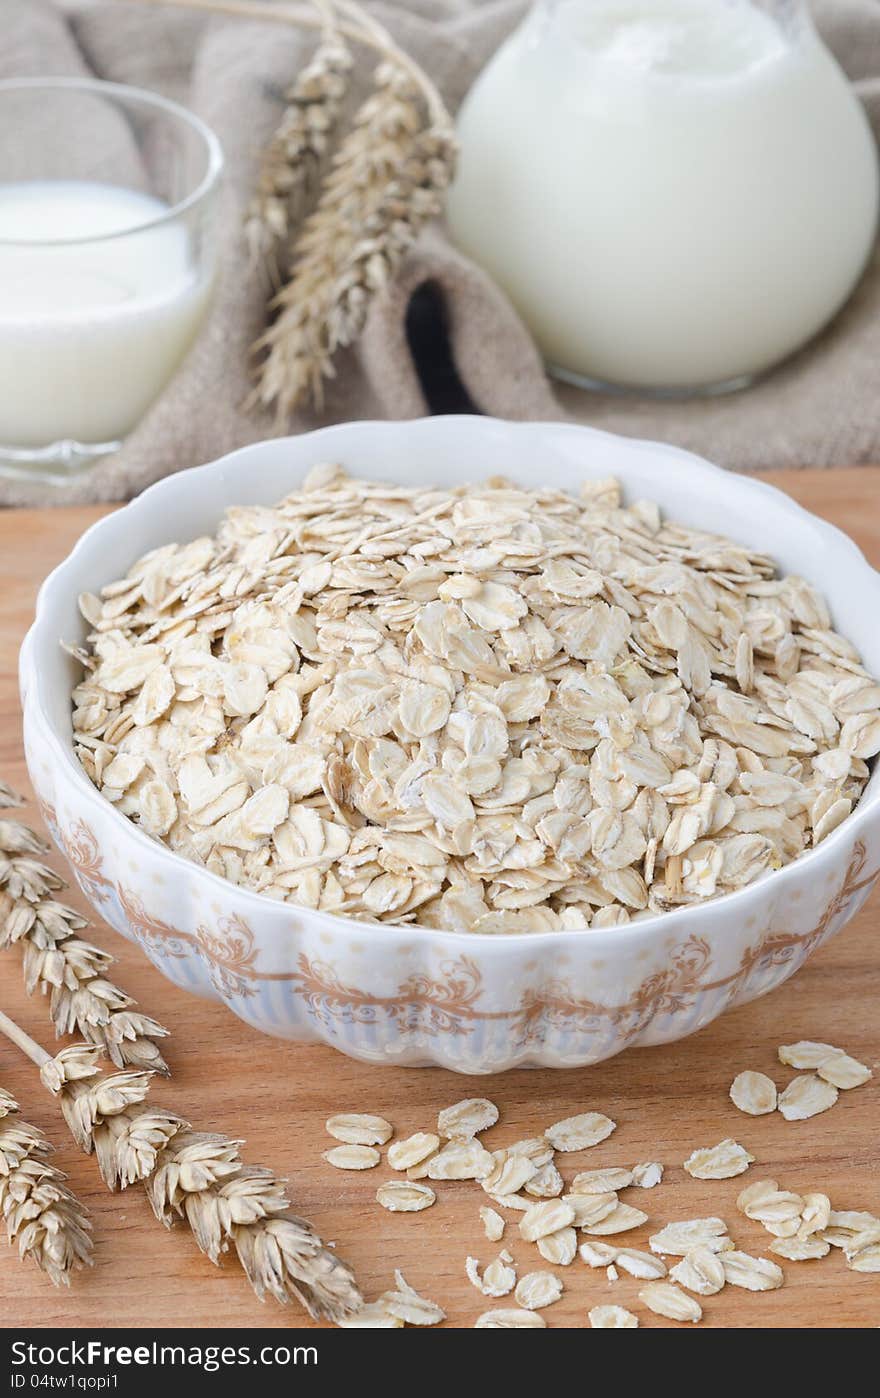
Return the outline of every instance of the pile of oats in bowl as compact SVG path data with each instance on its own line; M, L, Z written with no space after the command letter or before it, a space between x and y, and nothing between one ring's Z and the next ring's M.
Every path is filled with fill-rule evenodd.
M92 631L78 654L87 672L73 692L76 751L90 779L120 811L179 853L239 885L305 906L366 919L490 933L610 927L739 888L818 844L850 813L868 778L867 760L880 751L880 685L868 675L852 645L833 631L824 600L800 577L778 577L772 560L725 539L663 520L656 504L623 504L616 481L587 481L577 497L557 490L524 490L500 479L464 489L406 488L357 480L324 465L278 505L230 508L214 537L156 549L100 593L79 599Z

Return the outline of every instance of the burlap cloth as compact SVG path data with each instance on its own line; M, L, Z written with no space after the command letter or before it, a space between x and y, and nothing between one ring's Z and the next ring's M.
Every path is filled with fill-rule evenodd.
M375 302L360 347L342 356L322 414L300 413L288 428L295 433L329 421L376 417L400 419L423 414L442 398L453 406L457 394L443 391L443 360L447 340L467 407L508 418L576 418L614 431L676 442L737 470L880 462L880 263L876 258L852 302L821 340L759 384L738 395L706 401L663 403L584 394L549 384L530 338L504 296L478 269L455 252L438 228L422 236L391 288ZM0 0L0 76L88 74L154 89L187 103L217 131L225 149L227 171L221 215L222 241L219 289L208 324L184 365L119 453L62 488L0 480L0 504L54 504L127 498L162 476L276 433L272 419L243 413L251 363L247 350L265 322L265 288L244 258L239 227L261 148L279 119L282 91L310 51L315 39L290 27L105 1L74 0L75 10L67 15L46 0ZM430 72L455 108L476 74L525 11L523 0L410 0L370 5L395 36ZM876 0L820 0L814 7L822 33L855 83L875 128L880 133L880 3ZM416 338L427 351L414 358L410 302L426 286L433 290ZM365 84L372 62L364 56L358 81ZM17 139L14 132L0 131L0 142Z

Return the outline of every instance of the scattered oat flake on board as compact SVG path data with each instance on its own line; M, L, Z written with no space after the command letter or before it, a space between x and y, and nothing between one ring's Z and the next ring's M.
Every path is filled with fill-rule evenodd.
M825 1043L805 1040L789 1045L783 1045L778 1048L778 1055L780 1062L795 1069L815 1071L824 1060L840 1051L832 1045Z
M516 1285L515 1298L518 1304L528 1310L539 1310L559 1300L563 1291L563 1282L554 1273L547 1271L534 1271L523 1276Z
M848 1268L853 1271L868 1274L880 1273L880 1230L867 1230L862 1234L858 1234L853 1237L849 1244L844 1247Z
M498 1122L499 1114L497 1106L487 1099L474 1098L463 1100L441 1111L438 1116L437 1129L442 1137L464 1140L469 1139L486 1130Z
M555 1265L567 1266L572 1264L577 1253L577 1234L574 1226L567 1226L539 1238L536 1243L537 1249L544 1260Z
M797 1236L802 1239L806 1238L825 1229L828 1225L830 1219L831 1209L830 1199L826 1194L819 1192L809 1192L804 1195Z
M652 1251L658 1254L684 1256L697 1247L705 1247L717 1254L731 1247L726 1223L721 1218L710 1216L672 1222L650 1237L649 1244Z
M562 1196L564 1202L574 1210L573 1227L582 1228L600 1222L611 1214L618 1208L619 1200L616 1192L611 1191L603 1194L584 1194L568 1193Z
M377 1202L390 1212L418 1212L430 1207L436 1200L436 1194L430 1187L417 1183L406 1183L402 1181L391 1181L379 1186L376 1195Z
M616 1260L618 1249L613 1245L587 1240L579 1247L579 1255L587 1266L596 1269L605 1267Z
M621 1190L628 1187L634 1183L633 1171L622 1167L609 1167L579 1172L571 1181L570 1192L574 1194L604 1194Z
M648 1162L635 1165L632 1171L632 1184L638 1188L649 1189L658 1186L662 1181L664 1170L663 1165L657 1162Z
M830 1250L830 1244L818 1236L814 1235L803 1238L795 1236L777 1238L770 1244L769 1251L790 1261L802 1261L823 1258Z
M554 1153L553 1147L546 1138L542 1137L524 1138L506 1147L505 1153L512 1157L525 1157L535 1166L536 1170L552 1162Z
M863 1229L853 1234L843 1245L843 1250L848 1259L868 1248L872 1248L875 1244L880 1243L880 1220L875 1220L875 1222Z
M803 1197L793 1191L779 1189L774 1181L758 1181L753 1187L743 1190L738 1197L737 1206L747 1217L759 1223L776 1236L793 1236L800 1230L805 1203Z
M427 1179L429 1166L438 1151L435 1150L423 1156L421 1160L411 1166L407 1166L405 1171L407 1179L415 1181Z
M546 1322L539 1312L525 1310L518 1307L489 1310L480 1315L475 1323L474 1328L547 1328Z
M520 1212L526 1212L532 1205L532 1201L523 1195L518 1193L502 1194L491 1192L490 1196L499 1207L509 1209Z
M379 1151L372 1147L364 1145L341 1145L323 1153L323 1158L335 1168L343 1170L361 1170L373 1168L381 1162L381 1156Z
M597 1236L613 1235L636 1228L647 1222L649 1216L642 1211L626 1204L621 1203L602 1219L594 1223L582 1226L582 1231L590 1235Z
M433 1133L417 1132L405 1139L394 1143L388 1148L386 1157L388 1164L395 1170L406 1170L423 1162L436 1152L440 1143L439 1137Z
M519 1223L519 1230L523 1240L535 1242L542 1237L556 1232L560 1229L572 1225L574 1218L574 1211L571 1206L559 1199L537 1201L528 1207Z
M816 1070L819 1077L842 1090L849 1090L862 1085L871 1079L872 1073L869 1068L842 1051L830 1055L819 1064Z
M380 1116L366 1114L345 1113L332 1116L325 1122L325 1128L329 1134L338 1140L352 1145L374 1146L383 1144L388 1141L393 1133L393 1127L389 1122Z
M540 1167L525 1183L525 1190L527 1194L537 1198L551 1198L560 1196L564 1189L564 1180L556 1167L552 1162Z
M504 1219L493 1208L486 1206L480 1206L479 1213L486 1237L490 1241L499 1241L503 1236L506 1224Z
M732 1250L720 1254L726 1283L752 1291L764 1291L776 1289L782 1286L784 1279L784 1274L781 1268L769 1259L756 1257L737 1250Z
M396 1290L387 1292L382 1295L380 1302L390 1314L412 1326L432 1326L438 1324L446 1318L446 1314L440 1306L422 1296L408 1284L399 1269L395 1274Z
M780 1193L779 1185L777 1180L768 1178L753 1181L744 1187L737 1196L737 1208L748 1216L752 1216L748 1211L769 1197ZM792 1194L793 1200L799 1200L800 1196Z
M592 1328L639 1328L639 1323L637 1316L629 1310L617 1305L599 1305L591 1309L588 1313L589 1320Z
M427 1162L427 1177L433 1180L446 1180L481 1179L492 1169L493 1157L476 1139L451 1139Z
M503 1251L494 1261L488 1264L481 1275L479 1269L479 1263L476 1258L468 1257L465 1266L466 1274L473 1286L485 1296L497 1298L509 1294L516 1284L516 1273L510 1253Z
M778 1109L785 1119L789 1121L805 1120L830 1109L838 1100L838 1089L832 1084L824 1081L815 1074L805 1074L794 1078L779 1096Z
M616 1128L616 1123L602 1113L588 1112L561 1120L547 1129L545 1135L555 1150L562 1152L575 1152L595 1146L607 1138Z
M688 1290L703 1296L714 1295L725 1286L725 1277L721 1256L704 1247L696 1247L690 1251L671 1269L670 1274L673 1279Z
M518 1193L539 1171L534 1162L524 1155L512 1155L509 1150L499 1150L491 1153L491 1166L481 1178L480 1183L487 1193L495 1195L510 1195ZM542 1165L541 1169L548 1168Z
M649 1283L638 1292L639 1298L654 1313L676 1321L696 1323L702 1318L702 1308L693 1296L689 1295L673 1283L662 1281L655 1281Z
M755 1159L744 1147L732 1139L728 1138L713 1147L695 1150L684 1162L684 1170L694 1178L706 1180L732 1178L746 1171Z
M767 1075L756 1071L746 1070L737 1075L730 1087L729 1095L734 1104L740 1111L753 1116L768 1114L776 1110L778 1097L776 1085Z
M856 1234L880 1225L880 1220L871 1213L863 1210L830 1210L828 1224L825 1231L837 1234ZM841 1241L837 1245L844 1245Z
M636 1249L622 1248L616 1253L615 1264L630 1275L641 1280L657 1280L667 1275L667 1266L660 1257L654 1254Z
M829 1216L829 1223L819 1236L831 1246L841 1248L846 1256L848 1265L852 1270L868 1272L877 1270L874 1264L880 1242L880 1221L867 1211L832 1211Z

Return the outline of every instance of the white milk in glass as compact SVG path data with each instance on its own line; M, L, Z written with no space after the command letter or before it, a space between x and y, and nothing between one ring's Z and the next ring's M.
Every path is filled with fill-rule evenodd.
M153 196L121 187L81 181L53 180L0 184L0 446L41 447L61 441L106 445L125 437L173 373L193 339L205 309L208 285L193 265L185 227L177 220L127 233L168 213L168 206Z
M685 390L739 380L765 370L810 339L846 300L865 265L875 238L878 204L877 156L866 118L841 71L797 3L755 5L743 0L549 0L538 6L478 79L460 114L460 167L450 195L449 218L454 237L509 293L550 363L577 377L626 386ZM795 24L776 22L783 11Z

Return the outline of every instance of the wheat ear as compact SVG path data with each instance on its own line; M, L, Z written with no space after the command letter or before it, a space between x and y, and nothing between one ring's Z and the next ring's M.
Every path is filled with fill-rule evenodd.
M179 1115L143 1105L152 1075L144 1072L120 1072L102 1077L96 1064L100 1049L92 1044L72 1044L53 1057L0 1010L0 1031L38 1066L42 1082L58 1099L72 1135L86 1154L94 1153L106 1184L112 1189L143 1183L156 1217L169 1227L180 1217L189 1227L199 1247L216 1266L233 1247L255 1293L261 1300L268 1292L283 1304L296 1297L315 1319L337 1320L361 1308L362 1299L350 1267L323 1243L311 1224L292 1213L285 1183L269 1169L245 1165L238 1152L242 1142L217 1134L194 1132Z
M273 279L277 279L276 250L288 237L290 204L306 194L313 185L320 165L327 153L340 118L352 62L351 51L337 31L330 25L311 59L286 94L287 104L281 120L263 155L255 191L247 211L244 230L253 264L265 260Z
M100 1047L88 1044L75 1044L42 1062L40 1070L42 1082L59 1099L66 1122L76 1142L86 1154L94 1153L104 1182L112 1190L143 1181L152 1173L165 1146L187 1123L174 1113L143 1107L153 1075L143 1071L125 1071L101 1077L97 1061L101 1054Z
M87 1212L64 1183L66 1176L47 1161L52 1148L42 1131L26 1122L9 1120L20 1109L12 1096L0 1087L0 1214L5 1222L9 1244L17 1243L20 1257L31 1258L55 1285L69 1285L71 1273L93 1263L93 1246Z
M29 994L38 989L49 996L50 1015L58 1037L77 1032L102 1049L116 1066L168 1073L156 1041L168 1034L161 1024L134 1008L136 1002L104 975L115 958L78 935L88 924L87 919L51 896L65 886L63 879L35 857L47 854L48 844L30 828L18 821L0 818L0 949L21 946L26 988ZM0 783L0 808L22 805L21 798L4 783Z
M60 1099L65 1118L82 1149L96 1153L101 1173L110 1188L141 1180L157 1218L170 1228L178 1217L187 1223L200 1249L218 1266L225 1251L233 1247L256 1294L262 1299L267 1292L283 1303L296 1296L313 1317L334 1320L358 1308L362 1302L352 1272L342 1260L326 1248L310 1224L292 1213L284 1181L266 1168L245 1165L238 1152L242 1142L217 1134L194 1132L181 1119L160 1111L145 1111L141 1106L149 1086L149 1074L121 1073L98 1079L91 1046L83 1045L64 1050L41 1066L41 1078Z
M216 1264L232 1245L255 1293L262 1299L268 1294L284 1304L294 1295L315 1318L335 1320L358 1309L363 1302L350 1269L334 1252L326 1248L309 1223L292 1212L285 1182L268 1169L246 1165L237 1153L240 1143L219 1135L183 1132L170 1143L146 1187L155 1215L170 1227L178 1216L186 1220L200 1249Z
M375 91L360 108L325 177L315 209L290 249L291 276L274 303L276 319L254 348L261 353L255 389L247 404L274 408L279 427L305 401L321 406L325 382L334 376L334 354L355 341L363 330L372 298L388 282L424 224L441 211L443 194L454 169L455 145L453 121L434 83L373 16L354 0L315 0L311 7L260 0L146 0L153 4L176 4L189 8L330 30L336 43L348 38L382 55L375 76ZM278 138L270 146L246 224L252 247L273 249L287 230L287 207L282 200L292 164ZM293 103L289 114L294 133L292 152L300 151L302 120Z
M279 314L256 348L264 350L255 398L266 407L274 404L280 421L308 398L320 405L325 380L333 376L333 358L339 349L352 343L362 330L373 294L385 285L424 223L440 210L442 192L451 174L454 146L451 128L425 127L419 95L408 75L392 63L379 64L374 91L360 107L327 175L316 208L305 222L295 245L292 277L276 299Z

